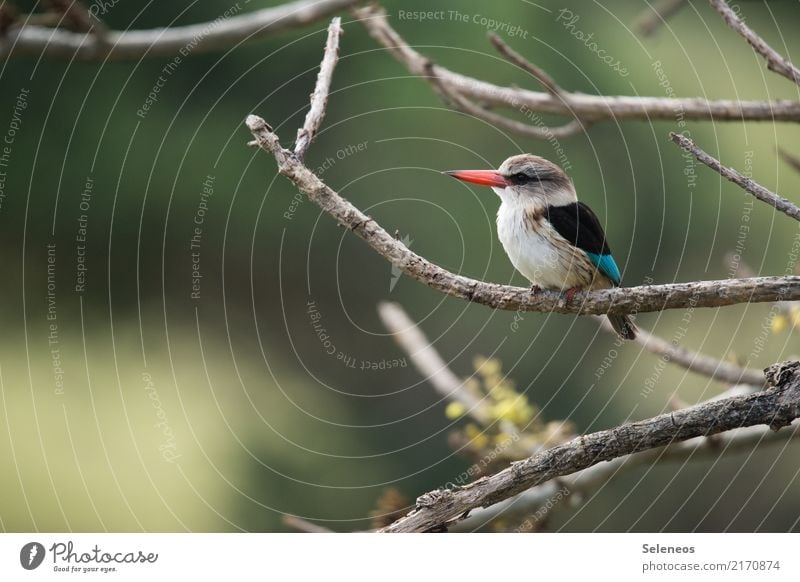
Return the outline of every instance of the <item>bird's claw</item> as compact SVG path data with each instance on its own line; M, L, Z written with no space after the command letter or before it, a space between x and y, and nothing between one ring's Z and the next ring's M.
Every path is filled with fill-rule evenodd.
M533 294L537 294L541 292L542 292L542 288L539 286L535 284L532 284L530 288L530 289Z
M565 303L567 305L571 303L575 295L580 289L577 287L573 287L566 290L563 295Z

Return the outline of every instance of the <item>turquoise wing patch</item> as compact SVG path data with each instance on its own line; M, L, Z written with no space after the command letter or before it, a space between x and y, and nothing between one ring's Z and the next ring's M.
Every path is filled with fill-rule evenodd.
M621 281L621 274L617 265L612 255L610 254L601 255L587 252L586 254L592 263L597 267L600 272L611 280L614 285L619 285Z

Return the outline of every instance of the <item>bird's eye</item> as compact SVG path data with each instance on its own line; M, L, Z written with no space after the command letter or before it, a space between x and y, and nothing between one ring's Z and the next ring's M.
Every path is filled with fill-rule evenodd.
M519 172L512 176L513 181L516 183L521 184L526 182L530 179L529 178L525 173Z

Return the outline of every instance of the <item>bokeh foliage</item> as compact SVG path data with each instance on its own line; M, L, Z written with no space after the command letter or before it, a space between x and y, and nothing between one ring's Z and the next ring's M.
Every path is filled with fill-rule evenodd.
M371 508L389 485L409 498L449 481L471 463L447 442L457 423L383 330L374 309L379 300L398 300L421 325L456 372L468 377L478 353L498 359L542 421L567 418L580 433L661 412L674 395L689 403L715 395L724 387L667 365L657 375L652 392L643 395L644 382L656 373L659 360L634 346L616 346L591 318L492 311L444 297L394 273L382 259L304 200L291 205L295 193L265 154L248 149L243 117L253 111L271 122L287 146L301 123L320 57L326 22L302 30L181 61L143 120L137 113L169 58L107 64L14 58L0 68L0 133L8 126L21 88L31 92L13 148L0 217L2 350L0 354L2 405L0 524L5 530L276 530L283 512L327 520L336 530L366 527ZM443 106L425 82L412 77L348 17L325 126L306 159L327 182L426 257L450 269L485 280L522 284L495 239L495 197L446 178L439 170L490 167L523 150L552 157L552 144L507 134ZM556 21L560 3L441 1L432 9L465 13L470 21L398 19L397 10L431 10L431 2L386 2L397 30L429 56L454 70L499 83L535 87L537 83L498 58L475 14L518 25L527 32L505 40L551 73L565 88L590 93L664 95L652 63L660 60L677 95L713 98L798 98L797 87L772 74L702 1L686 8L652 39L641 39L630 28L641 6L626 1L573 3L578 26L624 63L630 75L619 76ZM695 188L687 187L685 158L666 138L674 121L598 123L585 135L562 140L580 197L601 216L627 284L726 278L747 215L741 258L757 274L783 274L797 225L700 167ZM568 530L788 530L800 512L795 448L729 456L717 462L662 466L625 474L550 525ZM761 343L762 326L770 327L768 304L693 311L643 315L639 324L696 349L761 367L796 354L796 335L774 324ZM776 147L800 153L796 129L792 124L692 122L690 132L699 145L791 199L800 186L800 176L779 162ZM183 5L120 2L104 17L110 26L140 28L213 19L231 6L223 0ZM800 39L789 30L800 14L796 3L741 3L748 22L786 55L800 55ZM64 373L64 394L56 394L47 294L48 244L54 244L59 359ZM87 287L76 293L77 228L87 176L94 182L87 222ZM200 242L201 299L192 299L192 236L205 180L214 178ZM179 459L165 458L164 417ZM613 349L613 365L601 367Z

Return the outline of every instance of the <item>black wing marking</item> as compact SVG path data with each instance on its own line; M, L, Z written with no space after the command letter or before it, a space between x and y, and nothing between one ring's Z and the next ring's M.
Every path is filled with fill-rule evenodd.
M581 202L576 202L561 206L548 206L547 211L548 219L556 231L569 242L581 250L598 255L609 255L611 251L606 241L605 234L598 218L588 206Z

